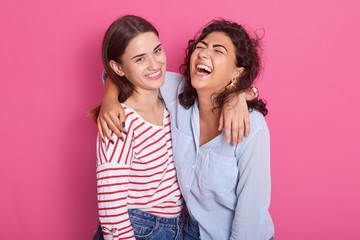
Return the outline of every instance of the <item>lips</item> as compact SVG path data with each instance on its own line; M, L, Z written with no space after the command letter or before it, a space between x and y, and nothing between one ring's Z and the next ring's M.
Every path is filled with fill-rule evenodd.
M153 73L146 75L145 76L150 79L155 80L160 78L162 74L162 72L160 68L159 70Z

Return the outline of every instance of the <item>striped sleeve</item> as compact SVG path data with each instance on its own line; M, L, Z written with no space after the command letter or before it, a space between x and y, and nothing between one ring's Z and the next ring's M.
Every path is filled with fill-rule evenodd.
M128 188L129 182L130 166L133 155L132 145L133 141L132 136L132 128L128 128L128 133L125 137L124 141L120 140L115 134L111 133L114 140L114 144L111 144L107 139L104 143L98 135L97 144L97 193L99 216L101 226L103 231L104 239L135 239L132 227L129 219L127 206Z
M107 162L97 166L97 179L98 203L99 217L105 239L134 239L133 231L130 222L127 209L127 203L129 176L130 167L124 164L112 163Z

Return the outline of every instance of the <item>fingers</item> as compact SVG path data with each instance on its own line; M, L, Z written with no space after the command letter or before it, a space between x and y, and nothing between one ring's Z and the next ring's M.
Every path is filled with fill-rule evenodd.
M110 129L113 130L114 134L115 134L120 138L124 137L123 136L121 132L124 132L126 135L126 130L122 125L120 122L120 121L119 117L113 114L108 115L110 116L104 116L107 124Z
M118 136L121 140L124 139L122 134L118 127L115 125L114 121L117 122L118 126L120 124L119 121L120 120L116 117L113 117L106 115L104 117L105 124L107 128L108 132L107 130L108 134L110 132L109 127L113 132L114 133ZM105 130L105 134L106 136L106 132Z
M219 122L219 131L224 128L225 136L227 144L232 142L233 146L237 144L238 137L238 133L239 125L238 127L239 122L238 118L236 118L232 111L224 110L221 114L221 116ZM221 129L220 127L221 125Z
M223 129L223 114L221 111L220 119L219 120L219 124L218 131L222 131Z
M249 113L244 95L244 94L239 96L239 102L237 103L235 108L228 104L231 107L226 107L224 106L221 112L219 123L219 127L218 130L220 131L224 128L226 140L227 143L231 143L234 145L243 141L244 135L248 136L250 132L250 126Z
M232 121L232 126L231 124L232 128L231 130L232 134L232 143L234 146L238 143L238 139L239 131L238 133L239 127L239 123L238 118L234 118Z
M111 143L113 144L114 142L114 140L110 134L110 133L107 122L105 122L107 121L103 119L105 118L100 118L99 121L100 119L100 123L106 138L108 138Z
M238 137L236 142L238 143L242 142L244 133L244 122L242 118L240 118L242 117L238 118L238 129L237 134L238 132ZM233 141L234 143L234 140Z
M223 121L225 122L224 127L226 142L229 143L231 142L231 119L227 118Z
M125 123L126 119L125 116L125 112L123 108L121 106L119 109L119 118L123 128L121 128L121 131L125 132L126 131L125 127Z
M245 136L248 136L250 131L250 125L249 114L247 111L242 113L240 113L236 111L224 111L224 115L222 112L221 114L219 122L219 126L218 130L221 131L224 127L226 141L227 143L231 143L234 145L243 141L244 134L245 132Z
M245 128L245 136L249 136L250 132L250 123L249 114L248 110L245 114L243 122L244 122Z
M102 129L99 119L99 116L97 119L97 125L99 134L103 142L105 141L105 139Z

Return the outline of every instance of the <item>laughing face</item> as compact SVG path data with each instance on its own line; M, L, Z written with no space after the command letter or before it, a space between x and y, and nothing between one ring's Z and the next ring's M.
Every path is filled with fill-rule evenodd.
M197 43L190 59L190 67L191 83L198 93L208 93L210 94L222 92L232 79L239 78L244 68L239 68L236 66L235 47L230 38L224 32L211 32L202 40Z
M161 87L164 82L166 67L166 56L159 39L155 33L151 32L144 32L146 33L141 33L131 40L126 48L124 53L121 58L121 64L114 61L110 62L111 67L118 75L126 77L135 87L135 91L141 92L144 90L156 90Z

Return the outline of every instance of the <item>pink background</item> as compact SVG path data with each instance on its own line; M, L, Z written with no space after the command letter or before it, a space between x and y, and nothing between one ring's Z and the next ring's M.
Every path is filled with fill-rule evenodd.
M265 69L257 84L260 88L262 96L267 100L270 112L267 119L272 139L272 196L271 213L275 224L276 236L278 240L357 239L360 235L360 173L360 127L359 68L360 63L359 4L356 0L247 1L231 0L212 1L198 0L99 1L91 0L58 1L38 0L33 1L13 0L0 2L1 43L0 48L0 74L1 78L0 97L1 122L0 213L0 239L91 239L98 222L97 215L95 169L95 147L96 127L87 117L86 112L101 101L103 87L100 79L102 68L100 53L102 37L109 24L119 16L128 13L140 15L151 21L160 31L162 41L168 56L168 70L177 71L187 42L202 25L215 17L222 16L242 23L254 30L265 28L264 49Z

